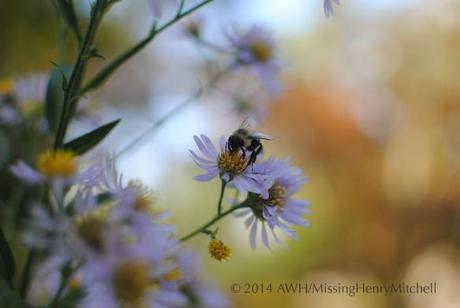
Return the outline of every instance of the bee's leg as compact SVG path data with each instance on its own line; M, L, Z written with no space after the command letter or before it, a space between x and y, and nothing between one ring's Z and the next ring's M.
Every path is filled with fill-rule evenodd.
M246 156L246 151L244 147L242 146L241 145L240 149L242 152L242 159L245 160Z
M252 166L253 162L254 164L256 160L258 155L262 152L263 148L262 144L260 142L252 152L250 158L248 162L248 167L251 163Z

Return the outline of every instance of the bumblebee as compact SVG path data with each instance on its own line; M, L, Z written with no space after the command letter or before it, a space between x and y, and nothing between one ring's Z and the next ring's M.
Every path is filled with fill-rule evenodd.
M260 140L272 140L272 137L255 131L253 127L246 118L240 126L228 139L226 145L228 151L232 153L236 152L241 151L243 159L247 158L246 157L246 152L251 152L250 157L247 166L251 165L256 161L257 157L263 150L263 146Z

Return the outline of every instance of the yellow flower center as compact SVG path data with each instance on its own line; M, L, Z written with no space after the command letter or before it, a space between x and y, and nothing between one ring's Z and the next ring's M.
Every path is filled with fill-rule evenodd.
M268 205L272 207L276 207L280 209L284 208L286 204L287 200L287 189L278 183L275 183L269 190L269 194Z
M142 211L146 212L150 210L151 202L151 200L145 196L139 196L136 200L135 202L134 209L138 211Z
M98 252L102 252L103 248L104 234L105 226L106 228L105 219L99 213L95 212L85 215L76 217L75 224L77 232L84 241L89 246L93 249Z
M113 277L113 287L118 298L122 303L135 305L140 303L150 286L151 281L149 278L149 265L143 262L134 261L131 261L120 264L117 268Z
M60 150L52 151L48 150L41 154L39 156L37 160L37 168L39 172L47 176L61 176L68 177L74 174L77 170L77 160L75 155L70 151L64 150Z
M152 214L156 214L153 206L155 202L155 197L151 190L138 181L130 181L128 185L128 189L131 189L136 195L136 199L134 202L134 208L136 211L140 211Z
M211 256L212 257L217 260L221 261L226 259L230 257L231 251L230 247L226 246L222 241L216 239L212 239L209 244L208 247L209 252Z
M243 159L242 155L238 152L223 151L225 152L220 153L217 159L217 163L219 170L223 173L227 173L232 177L240 174L246 169L247 165L247 159Z
M7 94L11 94L14 90L14 84L13 80L9 78L5 78L0 80L0 94L4 94L3 95Z
M250 45L250 50L253 55L258 62L265 62L269 61L272 57L273 55L273 51L271 46L264 41L262 40L254 40Z

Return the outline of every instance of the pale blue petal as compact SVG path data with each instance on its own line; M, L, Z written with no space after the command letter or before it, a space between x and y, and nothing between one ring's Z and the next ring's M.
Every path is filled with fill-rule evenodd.
M216 177L219 174L217 173L207 173L205 174L199 175L194 177L195 180L204 182L209 181Z
M212 154L217 157L218 153L215 148L208 136L202 134L201 137L204 142L205 145L210 153L214 153Z

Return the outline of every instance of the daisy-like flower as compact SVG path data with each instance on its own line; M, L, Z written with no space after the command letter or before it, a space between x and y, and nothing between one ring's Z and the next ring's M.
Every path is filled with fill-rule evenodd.
M333 7L333 3L334 3L338 5L340 4L340 0L324 0L324 10L326 17L332 16L334 12Z
M87 183L86 188L91 190L102 191L108 201L116 204L110 215L112 220L131 225L138 236L141 236L145 226L151 225L152 221L158 223L163 222L170 214L170 212L156 207L154 194L151 190L138 181L131 181L126 185L122 185L121 177L118 173L113 159L106 157L101 162L101 172L95 177ZM170 226L171 232L175 230Z
M54 151L48 150L39 155L36 161L36 170L24 162L23 161L19 161L10 168L13 174L28 184L37 184L46 179L69 179L76 175L78 170L78 163L77 158L73 152L66 150L58 150Z
M106 243L106 239L111 231L119 229L108 218L107 208L98 205L95 196L83 190L78 190L75 198L66 206L66 210L53 214L41 204L35 204L32 208L31 216L26 230L23 235L23 240L28 246L43 250L48 251L57 264L63 264L75 259L81 261L93 255L101 254L105 251Z
M102 171L105 166L98 162L90 165L83 169L79 168L79 160L75 153L71 151L63 149L59 149L55 150L47 150L38 155L35 165L35 168L21 160L10 167L11 172L20 179L26 183L32 185L40 184L41 182L46 181L56 184L58 182L64 185L78 184L87 185L95 180Z
M37 185L45 182L49 184L59 206L63 206L66 189L72 185L77 184L84 184L92 180L97 174L101 172L101 166L98 164L93 164L82 170L80 170L77 157L73 152L62 149L56 150L48 150L38 155L35 166L35 168L20 160L9 168L11 172L25 183L29 185Z
M250 68L254 72L257 77L261 79L270 93L271 94L276 96L281 92L281 88L278 76L280 71L281 67L276 58L275 53L275 47L272 34L265 28L259 25L255 25L244 32L237 31L227 36L232 46L236 51L236 57L237 65Z
M128 185L118 197L118 205L113 210L111 214L111 219L130 226L137 237L141 238L148 235L145 232L153 222L162 226L162 232L171 234L175 233L175 229L172 225L162 224L166 218L170 217L170 211L160 209L155 206L153 194L149 189L137 182L130 182Z
M118 307L122 305L129 307L181 307L186 305L187 299L172 282L180 277L175 255L177 242L171 237L166 237L159 233L151 232L149 237L130 245L115 239L111 243L103 258L90 258L83 267L84 277L83 286L89 293L81 307Z
M75 199L67 206L66 211L53 215L39 205L33 207L32 219L28 225L29 230L24 235L25 242L30 246L46 251L49 255L47 266L50 272L59 270L64 265L74 261L80 264L81 285L90 293L81 307L117 307L120 303L128 306L165 307L183 306L187 299L177 291L181 276L177 274L181 272L177 263L178 244L171 227L165 224L159 224L152 220L144 220L141 225L135 226L130 222L123 219L113 219L120 204L98 204L96 194L84 187L76 193Z
M304 185L306 181L301 169L291 166L289 160L285 159L276 160L272 157L267 160L254 165L254 169L261 173L270 174L275 178L273 184L269 189L269 194L267 198L263 196L250 193L247 202L250 208L239 211L235 214L236 216L247 217L245 224L250 230L249 236L250 244L253 249L256 247L256 239L258 232L258 227L260 222L262 243L270 249L266 224L277 242L281 243L274 230L278 228L290 237L296 239L297 237L295 231L289 226L308 226L308 222L302 217L310 212L308 211L309 203L304 200L293 199L293 195Z
M242 193L247 192L251 192L268 198L268 189L273 185L274 181L272 174L258 172L253 168L248 166L249 155L243 156L241 152L230 152L226 146L226 139L223 137L220 138L220 149L219 153L207 135L200 135L200 137L194 136L195 142L203 156L202 158L190 149L190 152L196 164L207 173L193 177L199 181L209 181L219 176L225 182L230 183Z

